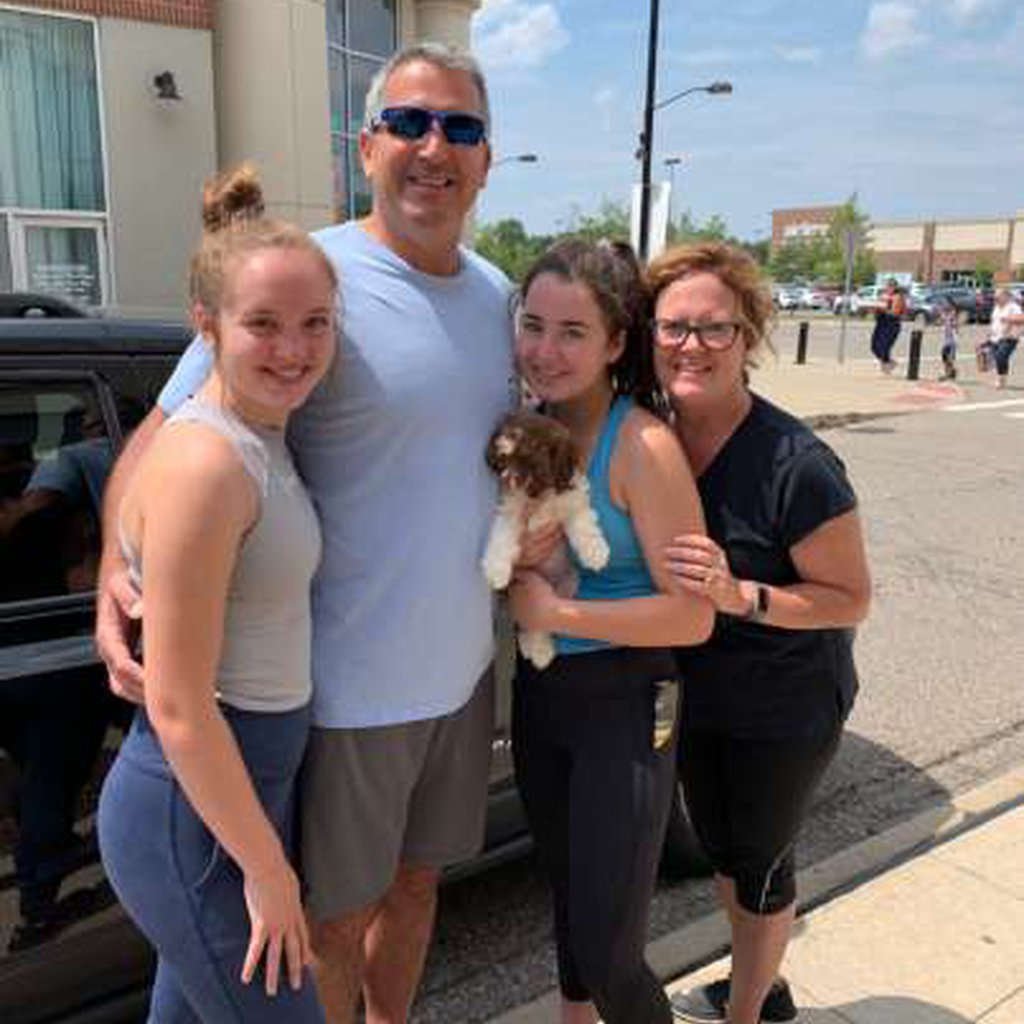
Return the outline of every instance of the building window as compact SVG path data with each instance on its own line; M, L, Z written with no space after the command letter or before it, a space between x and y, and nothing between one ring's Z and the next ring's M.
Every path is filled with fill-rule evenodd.
M105 246L106 201L93 21L0 9L0 287L60 294L91 306L103 305L107 298Z
M334 164L334 201L336 219L342 220L363 215L369 211L371 199L369 186L362 172L358 156L358 137L362 124L365 94L373 75L396 49L397 21L395 0L326 0L331 116L332 153Z

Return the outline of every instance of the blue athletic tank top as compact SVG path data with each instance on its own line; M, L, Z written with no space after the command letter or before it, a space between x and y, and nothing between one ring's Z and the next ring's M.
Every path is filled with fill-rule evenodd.
M614 600L653 595L657 590L649 572L643 551L628 514L612 503L609 488L609 470L621 425L635 405L629 396L618 396L612 404L590 459L587 471L591 502L610 550L609 561L603 570L593 571L581 566L570 548L570 556L579 578L576 594L577 600ZM572 654L613 646L604 641L585 639L556 635L555 642L557 654Z

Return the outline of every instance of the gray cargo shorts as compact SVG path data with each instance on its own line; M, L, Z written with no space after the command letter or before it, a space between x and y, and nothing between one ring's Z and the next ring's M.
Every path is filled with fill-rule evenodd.
M301 858L309 911L314 921L328 921L367 907L381 898L395 878L399 865L441 868L472 857L480 850L484 833L494 717L494 670L487 668L468 702L456 711L437 718L387 726L360 728L312 728L301 783Z

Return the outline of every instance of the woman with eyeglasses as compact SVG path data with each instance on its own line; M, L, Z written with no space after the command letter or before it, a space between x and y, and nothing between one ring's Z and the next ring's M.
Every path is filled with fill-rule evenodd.
M699 536L704 526L693 478L671 429L649 410L657 407L657 388L651 365L648 304L637 264L629 245L566 240L547 250L525 275L516 320L515 350L519 369L546 412L568 427L586 468L592 504L611 551L607 565L596 572L577 565L578 585L572 597L562 596L537 572L519 571L510 591L512 612L521 627L555 634L557 656L544 670L520 659L514 683L513 744L517 780L539 854L552 883L562 1024L594 1024L599 1016L608 1024L671 1024L672 1014L662 986L644 959L648 912L675 779L678 689L672 646L700 643L710 634L712 612L706 597L675 587L661 552L678 532Z
M706 644L676 649L684 693L679 750L680 773L692 822L715 870L718 890L732 927L732 976L674 998L675 1016L689 1021L752 1024L793 1020L797 1014L787 986L777 974L790 936L795 906L794 842L814 788L834 754L857 687L852 651L853 627L867 615L870 582L856 498L839 457L801 422L749 390L748 370L765 341L772 308L771 296L754 261L741 250L716 242L670 249L651 264L647 275L654 305L655 370L672 410L674 428L696 476L708 532L678 535L664 551L664 563L680 591L712 600L717 613L713 634Z

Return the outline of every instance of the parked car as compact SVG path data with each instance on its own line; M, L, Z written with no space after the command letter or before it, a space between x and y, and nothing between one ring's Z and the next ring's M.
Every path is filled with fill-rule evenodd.
M836 296L832 304L833 313L840 316L844 310L844 306L848 306L849 315L860 316L865 316L875 311L880 300L880 296L883 290L880 286L875 285L861 286L848 297L844 295Z
M921 289L907 293L907 310L905 318L919 324L932 324L937 322L942 304L941 299L937 298L930 289Z
M800 307L801 286L792 285L781 285L775 290L774 299L776 307L780 310L794 310Z
M96 318L0 319L0 1020L6 1024L124 1024L141 1019L152 967L151 951L118 906L98 860L93 816L99 788L132 715L132 707L112 696L92 644L95 581L100 543L100 499L105 476L127 434L148 411L191 334L183 325ZM510 741L510 684L513 645L509 622L499 616L498 686L485 851L478 859L454 869L453 878L527 849L529 840L512 773ZM706 869L677 788L663 859L665 871L677 876Z
M937 303L945 301L951 303L965 321L971 323L988 323L991 317L993 302L992 289L976 288L965 285L939 285L932 291L932 297Z
M798 304L799 308L808 310L827 309L829 305L828 299L825 293L819 289L811 286L805 286L798 291Z

